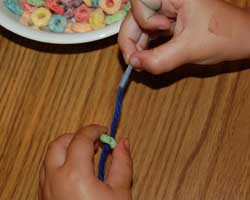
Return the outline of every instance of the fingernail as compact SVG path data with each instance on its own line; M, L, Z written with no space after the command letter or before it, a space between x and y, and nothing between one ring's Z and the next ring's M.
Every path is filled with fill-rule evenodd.
M128 139L124 139L123 142L124 149L128 152L129 152L130 148L129 142Z
M132 66L136 68L141 68L141 63L138 57L132 57L130 61Z

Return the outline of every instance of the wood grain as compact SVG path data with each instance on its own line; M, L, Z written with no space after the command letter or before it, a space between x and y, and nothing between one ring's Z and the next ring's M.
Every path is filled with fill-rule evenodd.
M234 200L250 199L250 80L250 63L245 61L238 61L210 67L186 66L175 71L158 77L142 73L134 73L125 98L122 115L118 131L118 137L127 136L131 144L134 169L133 200L193 199ZM58 136L66 132L71 132L86 124L97 123L110 126L115 101L117 85L122 74L124 66L114 37L102 41L84 45L63 46L41 44L24 39L1 28L0 43L0 160L0 200L22 200L37 199L38 183L38 174L47 145ZM247 5L247 1L242 1L237 4L243 6Z

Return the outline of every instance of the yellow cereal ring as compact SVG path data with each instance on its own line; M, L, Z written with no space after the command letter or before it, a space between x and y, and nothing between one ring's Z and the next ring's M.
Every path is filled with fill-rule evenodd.
M105 11L104 12L110 15L117 13L121 8L122 4L122 0L99 0L99 4L100 8L101 8Z
M19 20L21 24L25 25L26 26L31 26L32 24L31 15L32 13L28 11L25 11L22 16L21 16Z
M95 29L100 29L104 27L105 27L105 16L102 10L103 9L96 9L96 10L90 13L90 15L89 22L92 28L92 29L97 30Z
M31 18L34 25L34 26L39 27L44 27L48 25L52 15L50 11L50 10L47 9L43 7L39 8L38 8L32 13Z
M84 2L86 6L91 7L92 7L92 1L90 0L83 0L83 2Z
M91 28L90 24L86 23L72 23L71 26L71 30L77 33L81 33L90 31L92 30L92 26Z

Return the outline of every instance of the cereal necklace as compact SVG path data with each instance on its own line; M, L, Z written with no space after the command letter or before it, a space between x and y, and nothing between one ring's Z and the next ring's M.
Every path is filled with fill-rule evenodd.
M105 143L103 147L99 162L98 177L101 181L104 181L105 175L105 165L107 158L108 155L111 149L115 148L116 143L115 142L114 137L115 139L116 132L120 117L122 104L123 99L124 91L126 88L130 75L132 71L132 67L133 66L129 65L126 70L121 80L119 85L114 114L111 126L111 129L110 136L106 135L102 135L100 139L101 139L101 141Z

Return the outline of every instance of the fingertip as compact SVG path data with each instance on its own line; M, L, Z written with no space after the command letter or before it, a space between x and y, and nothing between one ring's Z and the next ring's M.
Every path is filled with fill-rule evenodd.
M132 182L133 168L132 160L130 152L130 146L127 138L122 138L118 143L112 154L112 161L106 180L107 183L111 185L112 188L120 188L130 189L131 183Z
M121 154L119 153L125 154L123 153L128 154L130 154L130 147L129 142L127 138L124 138L120 139L115 149L114 150L113 154L114 154L115 157L116 155L117 154Z
M135 55L132 55L130 59L130 63L136 70L140 70L142 66L141 65L141 61L139 57Z

